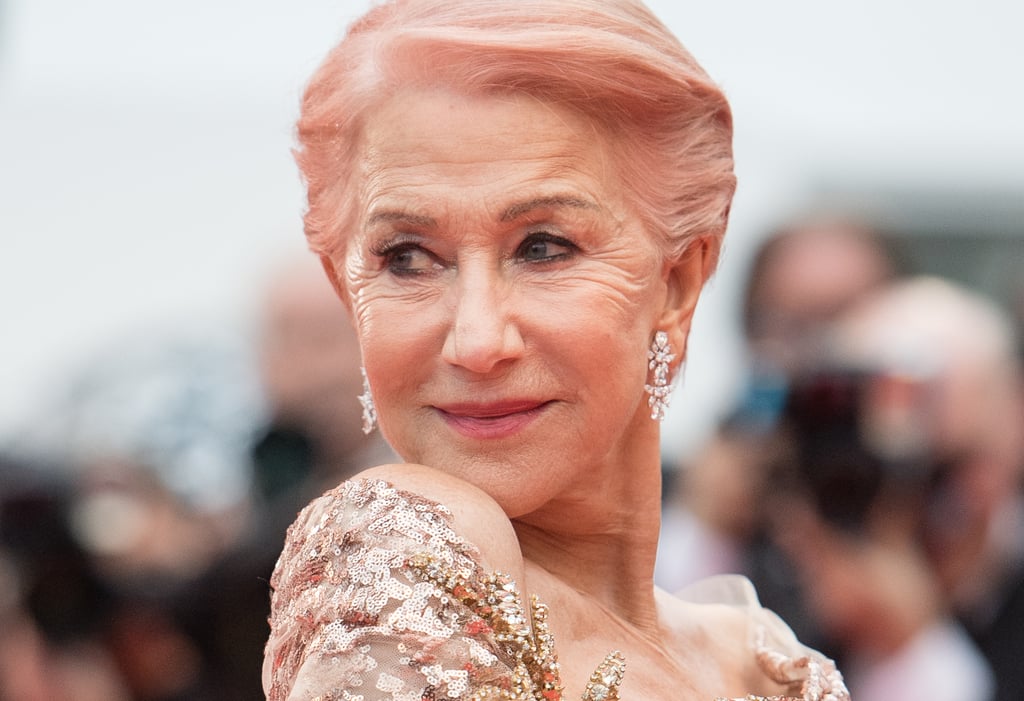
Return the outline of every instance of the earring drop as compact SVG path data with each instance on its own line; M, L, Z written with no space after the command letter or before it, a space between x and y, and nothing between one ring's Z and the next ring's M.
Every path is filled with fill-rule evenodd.
M668 333L658 330L655 335L648 353L649 369L653 371L653 384L645 384L645 390L649 395L648 404L652 411L651 418L660 421L664 420L672 389L669 379L670 363L675 357L670 348Z
M361 366L360 370L362 375L363 385L363 393L358 397L359 401L362 406L362 430L364 434L368 435L374 430L377 419L377 415L365 369Z

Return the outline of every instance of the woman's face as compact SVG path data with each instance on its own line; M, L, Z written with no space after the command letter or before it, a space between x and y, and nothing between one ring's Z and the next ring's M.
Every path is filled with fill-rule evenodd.
M653 241L627 206L605 136L577 114L520 96L465 97L442 91L407 91L390 98L370 117L362 137L358 167L358 224L342 261L333 261L357 325L365 365L383 433L402 458L444 470L485 489L514 517L539 508L546 499L576 487L591 489L603 470L629 471L640 441L658 442L643 388L648 376L646 353L666 304L669 274Z

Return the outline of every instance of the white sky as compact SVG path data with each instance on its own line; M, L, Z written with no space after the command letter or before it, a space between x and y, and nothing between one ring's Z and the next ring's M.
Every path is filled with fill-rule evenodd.
M290 158L291 128L303 80L366 2L311 0L180 0L172 4L129 0L5 0L0 9L0 436L24 420L79 357L129 329L247 313L263 271L282 252L301 248L302 192ZM1024 189L1023 4L1012 0L865 0L856 4L807 0L681 2L660 0L650 3L726 90L733 103L737 126L737 168L741 180L723 268L699 311L686 384L673 409L681 440L720 409L740 367L730 313L744 257L764 226L798 205L819 176L920 186Z

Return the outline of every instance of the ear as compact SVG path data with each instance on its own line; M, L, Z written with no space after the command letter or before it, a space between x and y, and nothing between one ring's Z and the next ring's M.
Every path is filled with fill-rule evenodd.
M711 237L704 237L694 240L679 259L672 261L666 261L662 272L666 287L665 303L656 328L666 331L669 335L669 341L673 352L680 363L685 360L688 337L695 308L704 284L712 272L716 250L716 241Z
M334 263L328 256L320 255L320 261L333 288L351 316L352 311L349 296L340 276L339 275Z

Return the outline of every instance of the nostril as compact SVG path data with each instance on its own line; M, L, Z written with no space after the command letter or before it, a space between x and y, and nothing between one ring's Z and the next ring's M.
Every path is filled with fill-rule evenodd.
M477 373L487 373L503 362L521 356L523 344L517 327L501 309L493 306L488 307L477 303L470 309L462 309L453 320L446 337L442 354L445 361L451 364L463 367Z

